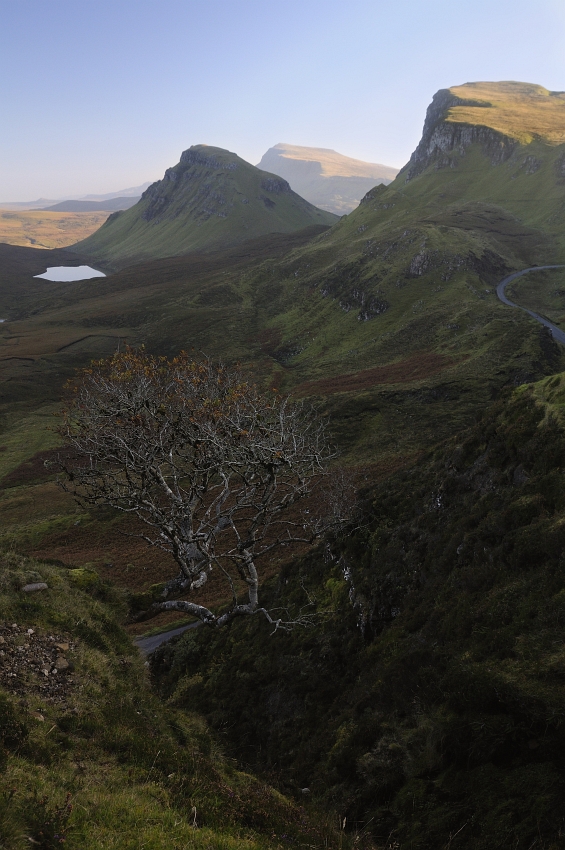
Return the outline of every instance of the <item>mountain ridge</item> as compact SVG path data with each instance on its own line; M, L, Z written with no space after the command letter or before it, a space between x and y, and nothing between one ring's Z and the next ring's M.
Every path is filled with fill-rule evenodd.
M317 206L339 215L347 214L353 210L366 192L378 183L388 183L396 177L398 169L375 163L370 163L348 157L331 149L307 147L282 143L278 143L264 154L258 166L281 176L288 180L298 193Z
M319 612L318 627L269 638L257 618L213 635L201 628L159 653L151 670L172 705L191 712L201 707L232 752L301 796L304 786L383 849L396 844L420 850L456 845L469 850L556 848L562 840L564 726L562 626L565 615L563 472L565 468L565 351L536 321L497 300L495 286L511 272L565 257L565 146L547 135L547 110L529 110L529 95L515 91L513 118L502 119L508 85L491 84L487 106L443 106L425 128L420 170L407 181L407 168L390 185L373 187L355 210L332 226L259 237L230 249L147 261L90 283L48 284L30 278L31 267L49 256L0 245L0 316L1 435L0 546L96 571L134 596L171 577L167 562L118 533L128 528L103 511L80 511L57 486L44 461L58 451L56 433L47 429L67 375L126 342L163 356L191 349L240 367L260 386L311 399L328 417L332 437L362 494L348 534L293 562L284 554L265 563L265 599L274 607ZM565 324L565 273L555 268L513 281L512 299ZM142 207L151 226L174 208L173 189L185 178L174 167L161 190L149 190ZM561 101L534 88L531 95L557 106L550 133L559 132ZM524 137L516 139L512 122L521 110L529 116ZM200 196L211 217L225 205L209 194ZM275 199L290 197L281 178L271 175ZM451 121L449 109L476 110L468 120ZM222 158L209 149L188 155L191 160ZM218 163L193 161L185 167L207 170Z

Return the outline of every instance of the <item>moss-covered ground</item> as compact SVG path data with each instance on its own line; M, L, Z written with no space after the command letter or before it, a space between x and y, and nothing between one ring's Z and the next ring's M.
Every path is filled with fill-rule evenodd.
M347 846L347 842L335 825L274 790L268 784L236 769L233 762L224 756L217 736L209 732L202 717L167 707L151 692L143 659L118 623L125 613L125 599L100 580L94 571L65 569L7 553L0 555L0 847L6 850L28 847L103 850L197 848L232 850L254 850L292 846L325 848ZM48 589L28 595L21 589L31 582L46 582ZM51 648L64 657L51 664L45 662Z
M362 506L348 534L285 570L270 588L270 605L300 608L308 598L319 619L315 629L270 637L264 624L257 622L210 637L196 630L155 654L154 677L171 704L202 709L214 727L225 730L232 754L290 789L304 785L372 834L378 846L408 848L547 848L563 847L565 789L563 720L565 716L563 630L565 591L565 500L562 480L565 463L565 376L557 375L503 398L471 428L380 484L367 485Z

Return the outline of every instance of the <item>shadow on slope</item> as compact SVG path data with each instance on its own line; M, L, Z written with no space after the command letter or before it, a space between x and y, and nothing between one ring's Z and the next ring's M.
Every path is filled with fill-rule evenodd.
M156 652L153 661L154 677L173 705L203 710L215 728L224 730L232 752L266 774L282 777L290 789L307 783L326 804L340 805L349 822L365 823L379 845L426 849L454 846L471 850L549 848L561 846L563 835L565 728L563 621L565 617L565 500L562 483L565 460L565 375L558 375L532 386L525 386L500 401L469 431L434 450L414 466L366 489L360 514L349 534L284 571L270 589L270 605L297 608L308 601L319 616L318 628L268 638L265 625L256 621L212 637L195 632Z

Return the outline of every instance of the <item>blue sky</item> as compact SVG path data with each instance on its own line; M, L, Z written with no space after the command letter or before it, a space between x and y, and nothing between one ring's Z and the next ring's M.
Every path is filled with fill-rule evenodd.
M404 164L419 140L426 108L437 89L476 80L518 80L538 83L552 90L565 90L565 1L555 0L388 0L110 0L0 0L0 201L27 200L114 191L159 178L191 144L204 143L228 148L254 164L276 142L333 148L351 157L398 166Z

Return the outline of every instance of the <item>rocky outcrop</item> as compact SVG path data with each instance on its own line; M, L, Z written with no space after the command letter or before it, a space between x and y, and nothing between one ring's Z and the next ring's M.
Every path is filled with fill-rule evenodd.
M266 191L278 194L284 193L285 194L290 194L292 190L289 184L286 180L271 176L264 178L261 182L261 188Z
M212 170L221 169L228 171L235 171L238 166L237 162L224 162L212 155L207 155L198 150L193 146L182 153L179 165L189 166L196 165L203 166ZM169 169L171 172L173 169Z
M518 145L517 141L489 127L478 124L468 124L445 120L448 112L453 106L467 106L488 108L492 105L485 101L466 100L455 95L447 89L437 92L428 108L421 141L406 165L399 174L404 174L406 183L421 173L432 163L438 168L456 167L457 161L451 155L455 152L462 156L470 145L477 143L481 145L484 153L490 158L492 165L498 165L508 160Z

